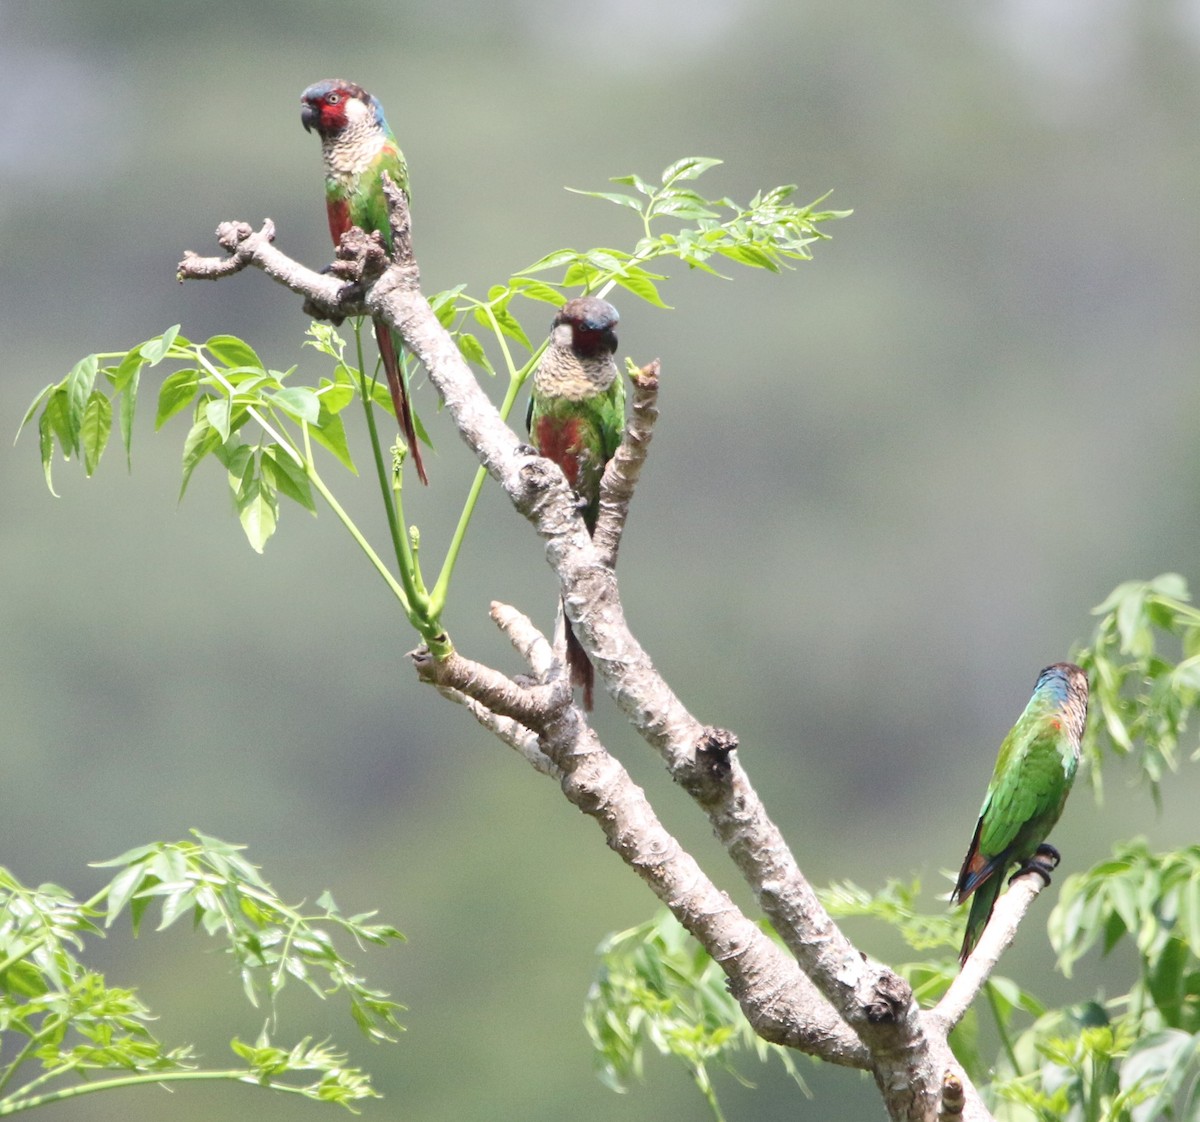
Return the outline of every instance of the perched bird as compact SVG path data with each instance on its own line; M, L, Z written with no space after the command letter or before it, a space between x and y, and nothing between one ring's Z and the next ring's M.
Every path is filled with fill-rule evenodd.
M583 517L589 532L594 531L599 511L600 485L605 466L622 442L625 426L624 383L613 357L617 346L615 328L620 316L612 305L597 297L579 297L566 302L552 322L550 341L534 373L527 423L530 436L539 454L557 463L580 499ZM567 621L567 657L573 685L583 686L585 709L593 708L594 670Z
M380 101L356 84L331 78L311 85L302 94L301 120L306 132L315 129L320 138L326 174L325 185L328 222L335 247L349 227L358 226L367 233L379 232L390 254L393 248L386 198L383 191L382 173L386 171L394 184L408 196L409 186L406 161L385 119ZM399 341L386 323L377 317L373 324L395 412L421 482L428 482L422 461L410 403L398 357Z
M1088 685L1085 673L1075 664L1063 662L1042 669L1027 707L1004 740L981 809L975 832L950 901L959 904L974 894L959 961L965 963L987 925L1007 870L1014 864L1021 865L1016 874L1036 870L1049 884L1049 871L1058 864L1059 854L1044 841L1060 816L1076 773L1087 713Z

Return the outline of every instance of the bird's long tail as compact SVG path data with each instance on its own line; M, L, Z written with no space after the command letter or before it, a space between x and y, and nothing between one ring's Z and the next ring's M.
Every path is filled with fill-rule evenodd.
M385 323L375 319L374 324L377 343L381 356L395 413L421 483L428 485L428 479L422 460L419 441L416 434L411 405L404 382L392 333Z
M989 878L978 885L973 894L959 960L963 965L974 949L986 928L1003 885L1003 877L994 872Z
M566 627L566 656L572 686L580 686L583 690L583 702L585 710L592 711L594 702L594 684L595 672L588 656L575 634L571 624L564 616Z

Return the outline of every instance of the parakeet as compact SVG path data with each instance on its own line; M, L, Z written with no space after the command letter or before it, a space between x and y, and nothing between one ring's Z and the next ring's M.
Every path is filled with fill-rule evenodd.
M625 386L613 357L617 346L615 328L619 318L614 306L597 297L579 297L566 302L552 322L550 341L534 373L527 423L531 439L540 454L558 464L580 499L583 517L590 533L595 527L599 510L600 482L606 465L620 445L625 429ZM567 621L567 653L572 683L583 687L585 709L593 708L594 670Z
M1019 871L1036 870L1049 882L1049 872L1058 862L1058 853L1044 841L1060 816L1076 773L1087 713L1088 685L1085 673L1075 664L1063 662L1042 669L1027 707L1004 740L980 812L975 832L950 901L960 904L974 893L959 961L965 963L987 925L1008 868L1019 863Z
M406 161L385 119L380 101L356 84L332 78L310 85L303 93L301 119L306 131L315 129L320 137L326 174L325 185L328 222L335 247L351 225L381 235L390 254L393 246L381 174L386 170L394 184L408 195L409 187ZM374 329L396 415L421 482L428 483L413 420L411 406L398 359L399 341L385 322L376 318Z

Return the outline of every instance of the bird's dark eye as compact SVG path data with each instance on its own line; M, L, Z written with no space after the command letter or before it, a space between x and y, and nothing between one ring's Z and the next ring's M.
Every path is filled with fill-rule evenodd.
M330 105L335 105L339 103L341 99L341 95L336 93L331 93L326 96L326 103Z

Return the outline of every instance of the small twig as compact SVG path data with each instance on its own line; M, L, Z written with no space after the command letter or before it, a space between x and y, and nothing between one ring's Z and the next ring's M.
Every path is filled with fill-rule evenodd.
M177 266L177 279L181 282L194 279L217 280L241 271L249 265L257 267L273 279L306 298L308 303L323 311L330 318L364 314L360 293L354 285L348 285L338 278L310 270L287 256L272 245L276 230L269 218L257 232L244 222L225 222L217 228L218 243L230 253L227 257L202 257L188 250Z
M467 709L478 723L518 753L538 772L558 780L563 779L563 773L540 749L537 735L516 720L493 713L480 703L460 692L449 687L437 687L442 696Z
M464 657L455 651L442 658L436 658L423 646L409 653L420 679L441 689L452 689L479 703L487 710L499 716L513 719L536 733L542 732L548 722L555 718L568 699L567 689L558 685L521 685L492 668Z
M632 375L633 391L630 413L622 443L607 466L601 481L599 511L593 539L602 564L610 568L615 567L621 539L636 485L645 462L658 413L657 400L661 360L655 359Z
M490 606L490 616L499 628L507 635L515 650L528 665L536 681L543 683L549 681L556 661L550 644L529 618L512 606L494 600Z

